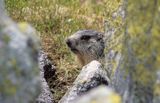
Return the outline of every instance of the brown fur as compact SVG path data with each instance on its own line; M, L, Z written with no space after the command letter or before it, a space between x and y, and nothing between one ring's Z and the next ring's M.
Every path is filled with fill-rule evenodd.
M93 60L99 60L103 58L104 54L103 55L104 48L103 33L91 30L83 30L79 31L67 38L67 42L66 42L68 46L71 50L77 57L78 60L82 66L86 65L87 64Z

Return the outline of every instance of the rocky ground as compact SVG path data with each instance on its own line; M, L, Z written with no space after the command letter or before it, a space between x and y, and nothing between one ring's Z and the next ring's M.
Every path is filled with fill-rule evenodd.
M42 90L40 95L39 96L37 100L37 103L54 103L53 96L48 85L47 81L52 78L54 83L55 73L55 69L54 65L52 65L50 60L48 58L46 54L42 51L40 51L39 56L39 62L40 72L41 82L41 86Z

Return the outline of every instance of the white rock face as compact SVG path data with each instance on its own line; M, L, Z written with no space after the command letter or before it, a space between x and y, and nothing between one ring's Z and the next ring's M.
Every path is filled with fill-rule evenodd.
M95 60L91 62L87 65L82 68L82 70L73 84L73 87L69 89L62 99L58 102L61 103L72 103L72 102L74 103L74 100L78 97L86 93L92 89L100 85L103 85L108 86L109 82L109 79L107 75L107 70L106 72L104 68L103 70L101 63L99 63L99 62Z
M75 103L121 103L121 97L117 94L111 89L105 86L98 86L100 87L95 88L88 93L80 97L73 102Z

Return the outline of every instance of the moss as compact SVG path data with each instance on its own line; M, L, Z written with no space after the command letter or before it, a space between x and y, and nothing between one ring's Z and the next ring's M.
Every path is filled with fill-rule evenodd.
M153 99L154 93L155 91L156 93L158 89L154 89L154 86L158 84L156 82L157 78L156 76L159 69L158 59L160 55L160 49L158 48L158 44L160 44L158 38L160 38L160 34L158 37L157 32L160 30L156 27L160 25L158 22L160 21L156 19L159 14L158 7L160 6L157 1L157 0L150 1L146 0L138 0L132 1L134 0L128 0L127 11L128 14L126 28L127 26L126 33L126 39L125 46L123 47L125 52L123 52L126 57L126 59L124 62L124 68L129 71L132 81L131 94L134 98L133 97L133 102L140 103L148 102L148 101Z

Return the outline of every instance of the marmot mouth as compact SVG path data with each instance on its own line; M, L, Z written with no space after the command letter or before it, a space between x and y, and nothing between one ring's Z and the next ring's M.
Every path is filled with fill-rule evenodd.
M71 48L71 51L74 53L78 53L78 50L74 48Z

